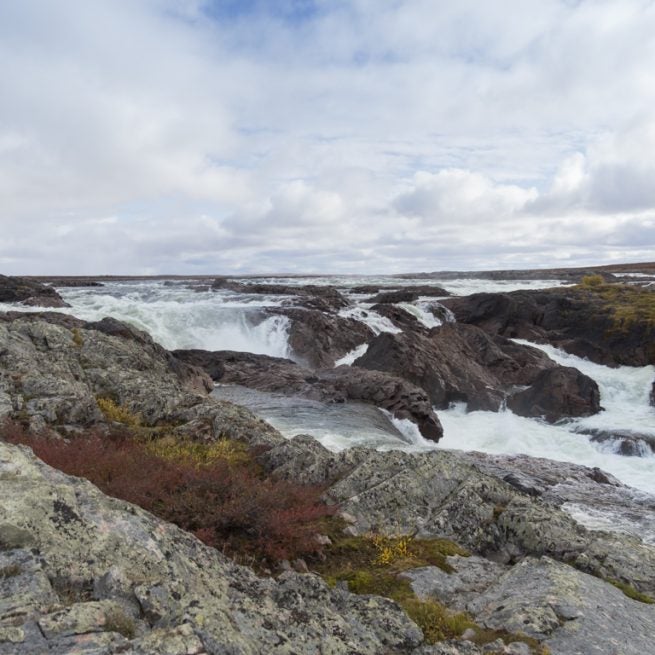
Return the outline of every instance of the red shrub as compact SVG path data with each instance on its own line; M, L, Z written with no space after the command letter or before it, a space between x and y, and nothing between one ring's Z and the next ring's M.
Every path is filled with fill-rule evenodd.
M105 493L138 505L158 516L196 534L204 542L233 554L250 554L272 560L297 558L318 553L322 547L314 539L321 519L334 512L320 500L321 488L296 485L286 481L262 477L257 466L251 460L234 466L222 460L200 467L186 461L173 461L156 456L141 444L125 435L104 436L91 434L68 441L29 434L13 423L7 423L0 430L0 439L29 445L40 459L65 473L89 479Z

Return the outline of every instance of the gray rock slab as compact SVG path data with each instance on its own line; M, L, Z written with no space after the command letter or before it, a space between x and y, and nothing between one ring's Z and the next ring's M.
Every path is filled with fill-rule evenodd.
M525 633L545 643L554 655L642 655L653 652L653 636L655 632L655 606L634 601L610 584L547 557L539 558L527 558L504 574L479 597L467 605L477 621L491 628Z

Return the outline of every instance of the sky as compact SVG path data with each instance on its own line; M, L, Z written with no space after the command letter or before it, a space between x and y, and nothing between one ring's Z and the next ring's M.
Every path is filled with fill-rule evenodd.
M655 2L637 0L167 0L0 0L0 272L7 274L395 273L417 271L552 267L655 260Z

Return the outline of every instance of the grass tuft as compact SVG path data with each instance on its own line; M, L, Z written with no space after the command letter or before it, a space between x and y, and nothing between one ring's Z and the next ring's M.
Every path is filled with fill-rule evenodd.
M104 627L106 631L118 633L128 639L133 639L136 633L136 625L134 619L123 610L119 608L113 608L106 611L105 616L105 622Z

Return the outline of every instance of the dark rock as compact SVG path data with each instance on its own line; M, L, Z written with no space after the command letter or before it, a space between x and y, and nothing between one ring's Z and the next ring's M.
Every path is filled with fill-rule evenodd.
M453 311L458 321L478 326L490 334L497 334L512 338L521 338L542 343L549 342L569 352L601 364L612 366L623 365L642 366L655 363L655 324L647 320L638 320L619 322L613 317L611 305L598 293L576 287L532 291L518 291L502 294L484 293L458 298L444 299L443 304ZM641 294L654 294L645 289Z
M46 282L53 287L66 288L88 288L101 287L105 286L101 282L88 278L82 278L74 277L68 278L65 277L61 278L44 278L43 281Z
M289 360L261 355L228 351L211 352L194 350L190 351L175 351L174 355L181 360L201 367L217 381L227 384L235 384L262 391L272 392L326 402L336 402L357 401L371 404L391 412L397 419L408 419L415 423L424 437L437 442L442 436L442 428L426 393L407 381L389 374L354 367L342 366L336 368L314 371L304 368Z
M590 436L591 441L598 443L612 442L615 453L626 456L637 456L641 457L650 456L655 453L655 438L651 435L635 433L631 431L591 429L579 429L575 432Z
M479 409L498 411L509 386L533 381L540 371L556 365L534 349L507 343L503 339L497 342L484 332L472 326L457 324L447 324L423 333L417 331L398 334L381 333L372 340L366 353L355 361L355 365L368 369L384 371L403 378L424 389L437 408L447 408L451 402L466 402L470 410Z
M360 345L366 342L374 336L372 329L363 323L353 318L348 318L333 314L328 315L318 310L295 308L270 308L267 313L287 316L291 322L288 334L288 342L295 359L312 368L321 368L333 366L336 361Z
M653 406L655 406L655 381L653 381L650 394L650 404Z
M301 305L324 311L335 311L346 307L351 303L335 288L330 286L310 285L297 285L265 284L243 283L228 279L215 279L212 285L213 290L224 289L246 294L281 295L297 296Z
M507 402L508 407L518 415L530 417L544 417L546 421L553 423L565 418L588 416L601 411L599 390L596 382L573 367L558 367L542 371L530 387L510 397Z
M70 307L54 289L35 281L29 279L17 277L8 277L0 274L0 302L11 303L21 302L21 303L32 306L55 307Z
M392 291L388 291L382 292L367 300L367 302L374 303L388 303L413 302L421 296L442 297L450 296L450 293L441 287L431 286L410 286Z

